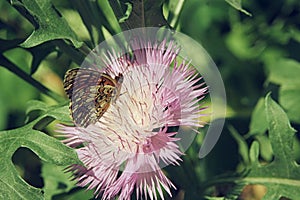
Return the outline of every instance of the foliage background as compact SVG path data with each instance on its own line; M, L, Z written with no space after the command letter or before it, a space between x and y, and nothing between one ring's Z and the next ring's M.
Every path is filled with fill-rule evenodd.
M197 155L201 141L201 135L187 153L181 167L167 167L166 172L178 188L174 193L174 199L262 199L278 199L282 198L295 199L300 196L296 188L300 186L300 170L297 165L300 161L299 135L292 135L299 130L300 118L300 63L300 2L296 0L263 0L243 1L244 12L239 11L241 1L205 0L170 0L145 2L148 12L143 13L149 20L143 25L170 24L173 28L186 34L204 46L219 68L226 88L227 98L227 116L225 128L215 148L205 159L199 160ZM125 21L121 27L140 26L139 12L126 19L126 1L90 1L76 0L72 1L46 0L22 1L0 1L0 111L1 149L6 151L10 147L8 138L12 132L6 131L29 124L16 132L26 133L25 129L32 133L32 129L43 131L49 135L53 135L54 119L64 120L60 113L68 112L67 102L62 85L62 80L66 70L79 64L87 50L102 41L110 34L115 34L121 30L116 20ZM51 161L50 157L58 152L50 152L49 157L38 149L21 142L16 148L1 158L4 163L11 158L18 172L26 182L35 187L44 189L46 199L92 199L92 192L87 193L73 184L57 165L65 166L76 161L58 158ZM4 169L0 178L2 183L8 176ZM163 3L164 18L158 14ZM17 188L12 181L5 184ZM2 192L14 196L7 190L2 188ZM30 199L28 191L24 198ZM287 126L290 122L294 130ZM136 6L139 1L133 1ZM31 35L36 28L35 35ZM282 184L283 179L288 181ZM247 10L252 16L247 15Z

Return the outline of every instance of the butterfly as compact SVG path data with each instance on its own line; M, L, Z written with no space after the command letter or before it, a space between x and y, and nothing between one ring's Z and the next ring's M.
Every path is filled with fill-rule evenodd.
M64 80L64 88L67 95L71 102L69 107L75 124L84 127L86 127L91 124L95 124L103 115L107 111L110 106L111 102L115 103L116 99L120 96L121 85L123 81L123 76L121 72L113 79L109 74L98 71L93 69L85 68L80 69L76 68L67 71Z

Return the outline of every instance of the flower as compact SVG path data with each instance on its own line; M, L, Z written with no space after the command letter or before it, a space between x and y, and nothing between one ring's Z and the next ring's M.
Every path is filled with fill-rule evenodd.
M109 199L119 196L120 200L129 199L134 190L138 199L143 198L157 199L159 195L163 199L163 189L171 196L171 188L175 188L171 181L166 177L161 169L163 165L178 165L182 154L176 141L181 139L176 137L179 127L192 127L196 128L204 126L199 120L202 115L203 108L198 104L206 93L208 88L200 84L201 78L191 66L183 60L181 64L176 60L180 49L171 41L167 45L166 41L159 43L143 42L136 40L131 43L132 54L119 55L113 52L105 55L105 67L102 71L115 78L120 73L124 74L120 94L117 99L111 102L110 106L98 121L85 127L61 125L59 131L67 137L64 141L67 145L76 149L79 158L85 166L74 165L69 168L74 172L79 186L95 189L96 196L102 195L102 199Z

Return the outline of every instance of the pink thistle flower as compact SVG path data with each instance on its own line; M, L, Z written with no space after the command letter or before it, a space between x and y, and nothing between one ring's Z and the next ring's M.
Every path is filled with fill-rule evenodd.
M161 169L161 165L179 165L180 157L183 154L176 143L180 139L175 137L179 127L185 126L198 128L204 126L198 119L204 114L200 113L205 109L198 104L207 92L207 88L198 83L201 79L193 68L187 62L178 63L176 59L180 50L171 42L167 45L165 41L159 44L144 43L135 41L131 44L133 56L131 60L128 55L119 55L109 52L105 58L105 66L104 71L112 77L116 76L121 72L124 76L120 94L97 122L84 127L77 126L73 127L61 125L59 130L67 138L63 141L71 147L76 148L79 158L85 166L74 165L69 169L75 173L79 186L87 186L87 189L95 189L96 196L102 195L102 199L111 199L119 195L119 200L129 199L134 190L138 199L143 198L158 199L158 197L163 198L163 189L172 197L170 189L175 187L172 183L164 174ZM172 132L168 131L172 128Z

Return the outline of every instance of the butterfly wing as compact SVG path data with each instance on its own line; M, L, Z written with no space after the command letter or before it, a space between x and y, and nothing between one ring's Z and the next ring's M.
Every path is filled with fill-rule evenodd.
M114 80L108 75L95 70L89 69L70 69L66 74L64 81L64 85L65 91L71 101L70 106L72 117L76 125L86 127L90 124L96 123L109 107L114 90L116 84Z

